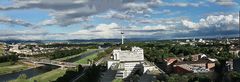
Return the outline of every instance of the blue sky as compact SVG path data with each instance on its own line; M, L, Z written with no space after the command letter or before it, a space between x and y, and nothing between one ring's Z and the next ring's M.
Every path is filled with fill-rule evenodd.
M100 0L31 0L0 0L0 39L12 39L35 40L55 40L78 39L96 39L103 38L107 39L112 38L120 38L120 33L123 27L125 34L125 38L145 38L166 39L183 38L206 37L231 36L237 36L239 20L238 13L240 9L240 0Z

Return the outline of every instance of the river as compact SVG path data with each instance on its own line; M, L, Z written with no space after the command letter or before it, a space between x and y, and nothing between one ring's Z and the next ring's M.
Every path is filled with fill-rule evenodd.
M95 50L90 52L84 53L79 56L66 60L64 61L69 62L75 62L83 58L95 53L101 52L102 50L106 50L104 49L97 49L99 50Z
M33 68L25 70L18 72L8 74L0 75L0 82L5 82L7 81L16 79L19 75L24 74L26 74L28 78L30 78L46 72L53 70L60 67L56 66L50 65L44 65L46 66L36 67L38 68ZM90 52L84 53L82 55L66 60L68 62L74 62L79 60L85 57L95 53L99 52L103 50L106 50L104 49L98 49L100 50L95 50Z
M16 79L19 75L24 74L26 74L28 78L30 78L43 73L50 71L54 69L59 68L58 66L48 65L43 65L45 66L35 67L37 68L32 68L18 72L11 73L2 75L0 75L0 82L6 82L7 81Z

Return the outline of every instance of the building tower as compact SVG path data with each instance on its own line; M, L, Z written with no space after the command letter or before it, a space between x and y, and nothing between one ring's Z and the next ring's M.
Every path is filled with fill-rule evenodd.
M123 28L122 26L121 36L122 34L121 38L122 36L121 40L122 38L122 44L124 44L124 35Z

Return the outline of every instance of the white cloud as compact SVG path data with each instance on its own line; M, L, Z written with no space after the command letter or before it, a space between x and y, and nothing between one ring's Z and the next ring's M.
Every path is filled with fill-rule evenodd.
M103 15L96 15L96 17L105 18L112 18L125 20L130 19L133 17L125 13L121 12L113 11L112 10Z
M119 25L115 23L110 23L112 24L101 24L97 25L95 29L88 30L84 29L77 32L71 33L69 34L73 35L77 35L84 36L81 38L116 38L116 36L120 34L120 30L118 29L121 29ZM90 36L92 37L89 37Z
M20 9L35 8L42 9L50 11L50 16L52 16L52 19L44 20L42 24L56 24L62 26L67 26L73 24L80 23L78 22L87 21L83 19L90 17L88 16L90 16L107 11L111 9L118 9L122 8L122 5L128 2L124 2L121 0L80 0L82 1L78 0L15 0L13 5L7 6L0 6L0 10L5 10Z
M26 27L34 28L38 28L39 27L35 25L30 23L23 20L18 19L14 19L7 17L0 17L0 23L8 24L12 25L10 24L16 25L20 25Z
M159 25L155 26L146 26L142 29L145 30L169 30L170 28L170 27L162 25Z
M238 5L238 3L233 1L234 0L209 0L209 2L211 2L215 3L219 5L228 6L234 6Z
M122 29L119 24L114 23L110 23L112 24L101 24L97 25L95 29L91 29L87 30L84 29L77 32L71 33L70 34L70 35L79 36L82 38L87 39L105 38L120 38L121 35L120 34ZM141 36L152 35L159 32L169 33L167 32L172 30L177 26L173 25L162 25L158 24L160 25L150 26L139 27L137 26L131 26L127 28L125 26L123 29L125 34L127 38L134 38L136 36Z
M206 28L215 27L221 28L226 30L235 29L236 29L237 26L238 28L239 20L238 21L239 17L236 15L228 14L230 15L211 15L207 17L204 20L203 18L199 20L200 21L196 23L188 20L182 20L183 27L184 26L185 26L192 29Z
M179 22L183 19L187 19L186 18L180 17L176 18L172 18L158 19L140 19L136 20L137 23L142 24L177 24L182 22Z
M154 11L145 3L137 3L133 2L131 3L127 3L123 5L123 8L128 9L127 12L130 13L141 13L139 14L146 13Z
M205 4L204 3L204 2L191 3L187 2L170 2L172 3L168 2L165 2L161 0L152 0L146 4L149 4L147 5L158 6L168 6L181 7L186 7L190 6L194 7L198 7Z
M42 29L31 29L23 30L7 29L2 29L4 30L0 30L0 37L1 41L3 39L13 39L28 40L42 40L47 39L46 35L49 33Z

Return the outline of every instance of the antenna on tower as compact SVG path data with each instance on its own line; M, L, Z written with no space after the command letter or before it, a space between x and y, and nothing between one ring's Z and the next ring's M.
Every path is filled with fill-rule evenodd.
M124 44L124 36L123 27L121 25L121 34L122 44Z

